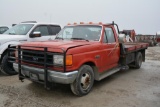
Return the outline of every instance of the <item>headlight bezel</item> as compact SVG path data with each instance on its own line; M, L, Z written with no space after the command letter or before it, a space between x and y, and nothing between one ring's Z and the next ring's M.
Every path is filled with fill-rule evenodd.
M64 55L60 54L55 54L57 55L53 55L53 65L59 65L64 66L64 62L65 60L65 66L71 66L73 62L72 58L73 60L72 55L66 55L65 59L64 59Z

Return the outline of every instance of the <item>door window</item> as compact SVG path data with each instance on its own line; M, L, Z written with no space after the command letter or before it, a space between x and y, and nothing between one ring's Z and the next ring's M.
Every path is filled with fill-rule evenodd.
M104 37L104 42L113 43L115 42L115 38L112 28L105 28L105 37L104 35L105 39Z
M46 26L38 26L37 28L36 26L36 30L35 28L33 32L40 32L42 36L48 36L49 34L48 27Z

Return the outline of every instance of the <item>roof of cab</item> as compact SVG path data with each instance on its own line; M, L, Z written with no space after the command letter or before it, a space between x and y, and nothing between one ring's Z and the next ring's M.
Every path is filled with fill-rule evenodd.
M25 21L20 23L21 24L28 24L41 25L39 24L46 25L52 25L61 26L58 24L46 22L42 22L32 21Z
M65 26L73 26L86 25L94 25L101 26L112 25L112 23L103 23L101 22L97 23L89 22L87 23L82 22L78 23L72 23L74 24L69 23Z

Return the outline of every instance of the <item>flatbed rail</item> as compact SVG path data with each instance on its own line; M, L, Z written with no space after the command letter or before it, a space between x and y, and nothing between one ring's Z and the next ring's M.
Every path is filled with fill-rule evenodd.
M130 53L136 51L142 50L143 49L147 49L149 45L148 43L120 43L121 49L121 54L125 54ZM122 53L122 51L123 51L123 52Z

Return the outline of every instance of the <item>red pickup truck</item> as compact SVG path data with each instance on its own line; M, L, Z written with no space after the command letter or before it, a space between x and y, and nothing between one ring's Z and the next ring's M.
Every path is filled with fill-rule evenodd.
M106 77L123 69L127 69L131 66L137 68L137 69L141 67L142 61L145 61L145 50L149 45L145 43L126 43L120 42L120 38L118 32L117 34L118 25L114 23L107 24L99 23L95 24L90 22L91 23L69 24L63 28L53 41L39 42L30 42L22 44L17 47L16 56L16 61L13 65L15 70L19 73L19 80L27 79L44 84L46 88L50 87L52 82L53 83L70 84L71 90L75 95L82 96L88 94L91 90L95 80L99 81Z

